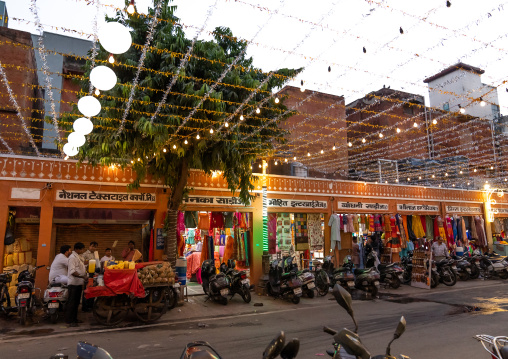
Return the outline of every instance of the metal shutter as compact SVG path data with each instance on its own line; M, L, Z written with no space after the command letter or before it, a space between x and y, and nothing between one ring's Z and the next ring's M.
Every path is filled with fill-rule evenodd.
M30 241L31 248L32 254L32 258L37 258L37 254L39 235L39 223L16 223L15 232L15 238L24 238Z

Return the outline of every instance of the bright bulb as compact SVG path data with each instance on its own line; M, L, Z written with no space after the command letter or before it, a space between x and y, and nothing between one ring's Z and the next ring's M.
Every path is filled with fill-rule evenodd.
M72 133L68 135L68 143L77 148L78 148L84 145L86 141L86 140L83 134L75 132Z
M381 132L379 135L380 138L383 138L384 136Z
M288 160L287 161L287 157L285 160L286 164Z
M69 157L67 154L64 158L64 160L68 160L69 158Z
M485 184L484 187L485 191L486 190L490 189L490 185L489 184Z
M115 63L115 59L113 55L111 53L108 58L108 62L111 64L114 64Z
M366 141L366 139L364 137L362 140L362 143L365 143Z
M463 174L463 171L462 170L458 173Z
M135 10L135 8L133 4L132 3L127 7L127 11L130 15L134 14Z
M230 127L229 126L228 122L226 122L225 125L226 128Z
M420 175L419 177L420 181L422 178Z
M433 173L432 178L435 178L435 175Z
M92 85L100 90L106 91L112 89L116 85L117 81L117 77L113 70L105 66L98 66L93 68L90 74L90 81Z
M460 108L459 112L462 114L464 114L466 112L464 108Z
M184 144L188 144L187 138L184 142Z
M79 151L78 148L78 147L71 143L68 143L63 146L63 152L69 157L71 157L77 155Z
M278 162L276 160L274 164L277 165L278 165Z
M322 150L319 152L322 154L325 152Z
M310 152L309 153L308 151L307 156L310 157Z
M210 134L213 134L214 133L213 129L210 129Z
M431 121L433 122L432 123L435 125L437 124L437 120L435 119Z
M163 152L166 153L167 151L167 149L165 148L163 148Z
M241 122L242 121L244 120L244 116L242 114L240 117Z
M296 161L296 156L294 156L294 160Z
M418 123L416 122L414 122L413 127L417 128L418 127Z
M482 107L486 106L486 102L483 100L481 100L480 104Z
M445 176L448 176L448 173L445 173Z
M73 127L74 131L83 135L87 135L92 132L93 128L93 124L88 118L83 117L76 119L73 124Z
M173 149L176 149L178 147L175 145L173 145Z
M305 92L305 88L302 86L300 89L301 92Z
M262 167L260 163L259 166L260 169Z
M121 54L127 52L131 46L132 42L132 38L129 29L125 26L118 22L108 22L102 26L99 32L98 38L100 43L105 50L112 54Z
M336 146L334 145L332 148L332 150L336 150Z
M198 134L197 133L196 139L200 140L198 139L200 139L200 135Z
M474 169L474 172L477 172L477 169Z
M408 176L407 181L410 181L410 178Z
M260 110L258 107L256 110L257 115L258 114L260 114Z
M100 94L100 90L96 88L94 93L95 93L96 96L99 96Z
M395 182L399 182L398 178L397 180L396 178Z
M495 168L492 166L489 168L492 170Z
M100 103L95 97L91 96L85 96L81 98L80 98L78 102L78 108L81 113L85 116L87 117L91 117L95 116L100 113L101 109L101 107Z
M348 146L351 147L352 147L352 143L350 142L348 142Z
M396 130L397 133L400 133L401 131L400 127L399 129L398 127Z
M275 98L275 103L278 104L279 103L279 99L277 98Z

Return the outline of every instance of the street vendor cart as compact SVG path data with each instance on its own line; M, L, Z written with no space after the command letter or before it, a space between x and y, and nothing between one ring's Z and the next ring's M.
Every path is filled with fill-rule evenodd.
M101 324L110 326L119 324L125 319L129 311L133 311L139 320L147 323L158 320L166 311L175 307L177 303L178 295L177 290L179 286L175 281L175 275L168 262L148 262L136 264L135 269L114 269L106 268L104 274L103 285L96 285L86 288L85 293L86 299L95 298L93 309L94 318Z

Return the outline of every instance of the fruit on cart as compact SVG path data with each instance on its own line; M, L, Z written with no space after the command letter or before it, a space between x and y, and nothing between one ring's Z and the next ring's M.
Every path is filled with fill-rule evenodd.
M175 280L175 274L171 267L169 262L165 262L161 264L156 264L147 266L138 270L138 277L141 281L144 286L159 284L166 284L170 285L174 284Z

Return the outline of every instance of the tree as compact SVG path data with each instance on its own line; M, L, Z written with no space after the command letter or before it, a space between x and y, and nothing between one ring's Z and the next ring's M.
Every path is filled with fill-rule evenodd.
M163 0L158 22L151 45L152 49L148 51L133 102L125 122L125 129L118 134L118 129L127 103L141 54L141 46L132 46L128 52L117 56L113 68L118 78L118 83L113 89L98 96L103 110L93 121L95 126L85 145L80 148L79 158L92 164L132 166L138 177L129 187L136 189L148 174L162 181L171 190L167 217L169 221L166 253L173 263L176 259L176 228L177 212L188 190L187 181L190 169L200 169L209 174L213 171L221 171L227 182L230 190L247 203L252 199L248 192L253 189L251 164L257 157L270 151L276 143L283 143L285 131L278 126L288 115L282 101L277 104L273 98L263 103L262 113L249 115L260 101L269 97L273 89L281 87L290 78L298 74L301 69L280 69L268 75L253 67L251 58L246 56L247 42L237 39L228 28L217 28L213 34L214 39L209 41L199 40L194 43L188 62L178 73L178 77L158 115L151 119L168 86L192 44L192 40L187 39L174 13L177 7L168 5L168 0ZM130 27L134 44L144 44L155 10L150 8L148 16L128 16L121 11L107 21L119 21ZM240 112L230 120L229 127L222 127L225 121L269 76L270 78ZM203 97L210 92L211 87L235 60L236 64L203 102ZM109 54L101 47L97 55L97 62L105 62ZM89 86L88 79L80 82L83 96L87 94ZM69 126L74 117L64 116L61 124ZM91 64L89 60L85 66L85 77L89 75ZM201 103L197 111L192 110ZM239 120L243 113L245 120ZM253 137L242 139L254 133Z

